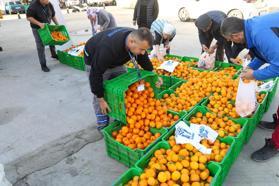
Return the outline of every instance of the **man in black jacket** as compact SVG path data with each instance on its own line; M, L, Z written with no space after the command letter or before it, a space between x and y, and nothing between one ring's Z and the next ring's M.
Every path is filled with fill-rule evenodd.
M145 27L150 29L152 22L156 20L158 16L159 12L159 8L158 1L156 0L137 0L137 2L134 10L133 23L134 25L138 24L138 28Z
M195 22L195 24L198 29L199 35L199 39L202 46L202 52L207 52L212 55L217 48L215 59L218 61L223 61L224 59L224 49L229 62L233 62L237 55L245 48L239 44L233 44L233 46L232 47L232 42L228 41L221 35L220 31L220 27L222 22L227 16L224 12L220 11L210 11L200 16L199 16ZM216 44L215 44L211 46L212 41L213 39L217 40Z
M45 52L45 48L38 33L38 29L43 28L46 23L51 23L51 19L55 24L58 24L57 20L55 16L55 12L53 7L49 0L34 0L28 8L27 13L27 20L30 21L30 25L35 39L38 55L41 66L42 71L46 72L50 71L48 67L46 65ZM58 58L56 53L55 50L55 46L50 46L50 49L52 58Z
M152 71L153 67L148 57L146 50L152 46L153 38L151 32L146 28L141 28L137 30L131 28L117 27L99 33L87 41L84 51L85 55L84 58L87 69L89 73L89 79L92 93L94 94L93 103L94 108L97 120L97 129L100 130L107 126L109 122L109 119L107 115L108 111L110 110L108 105L104 98L104 94L103 81L114 78L126 72L126 69L123 65L128 62L131 58L135 58L138 62L141 67L145 70Z

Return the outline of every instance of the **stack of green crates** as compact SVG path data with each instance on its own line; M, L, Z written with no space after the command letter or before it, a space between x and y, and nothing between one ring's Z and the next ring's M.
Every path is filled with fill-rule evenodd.
M264 114L268 109L273 98L275 96L279 78L273 80L275 83L270 92L260 92L260 94L266 94L266 95L262 102L258 103L258 107L252 116L247 118L228 118L232 121L241 125L241 132L235 137L228 136L223 138L219 138L220 141L230 145L230 148L223 160L220 162L209 162L207 166L213 179L210 186L221 186L229 172L230 169L234 162L238 157L245 143L248 142L257 126ZM113 185L118 186L124 185L135 176L140 176L140 175L149 162L156 150L161 148L165 149L169 149L168 138L175 133L175 125L172 126L165 131L161 133L163 135L149 146L148 148L143 151L139 150L134 150L138 153L133 152L127 147L114 141L111 135L112 131L119 129L124 124L119 124L117 125L113 124L104 129L104 133L107 149L109 156L114 158L131 168L129 169L116 180ZM130 85L138 80L135 70L131 70L134 74L125 75L110 82L105 84L106 93L106 97L112 110L111 116L118 119L122 123L126 123L126 118L124 102L124 92L128 89L128 85ZM164 94L170 94L175 93L176 88L182 85L186 81L182 79L170 76L160 76L164 79L164 84L161 89L157 89L153 86L156 96L158 99L162 98ZM176 114L180 114L180 121L184 121L188 126L190 118L198 112L205 113L211 111L206 107L210 99L206 97L198 104L189 111L179 113L171 112ZM213 71L216 71L231 67L232 67L238 71L233 77L233 79L238 78L243 66L217 61ZM153 73L149 73L142 71L144 79L154 85L157 79ZM192 61L198 61L198 58L185 56L185 57L174 55L170 55L167 57L179 59L181 62ZM194 67L193 68L201 71L205 71ZM119 146L123 146L120 149Z

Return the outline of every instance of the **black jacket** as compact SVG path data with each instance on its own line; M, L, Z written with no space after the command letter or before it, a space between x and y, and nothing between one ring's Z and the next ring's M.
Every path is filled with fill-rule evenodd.
M206 46L209 47L211 42L213 38L217 40L217 45L219 46L223 46L225 50L226 55L228 59L237 57L240 52L245 48L239 44L232 44L232 42L226 40L222 35L220 29L222 21L228 16L223 12L219 11L211 11L206 13L211 19L212 21L212 25L209 31L205 32L201 31L203 30L198 29L199 33L199 39L201 44Z
M91 89L92 93L96 95L99 98L104 96L103 81L103 74L107 69L116 67L127 63L130 59L129 53L126 47L126 43L127 35L135 29L129 28L120 27L116 27L99 33L97 34L87 41L84 52L85 54L84 58L87 65L91 65L91 69L89 77ZM147 52L143 55L135 56L140 66L145 70L152 71L153 69L152 63L150 61Z
M159 8L158 1L156 0L137 0L136 6L135 6L133 19L135 22L136 20L139 27L146 27L150 29L152 22L157 19L159 12ZM144 10L141 9L142 5L146 5L146 9Z
M26 14L27 18L30 17L32 17L38 21L42 23L50 23L52 18L55 16L55 11L51 3L50 2L45 6L42 5L39 1L40 0L34 0L28 8ZM30 23L31 27L37 29L41 28L37 25Z

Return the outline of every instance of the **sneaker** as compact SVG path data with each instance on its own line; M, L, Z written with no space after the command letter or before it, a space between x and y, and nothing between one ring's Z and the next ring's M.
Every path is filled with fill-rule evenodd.
M262 148L258 150L253 153L252 152L251 159L257 162L261 162L269 159L279 154L279 149L276 149L274 144L271 139L265 139L265 144L263 148L262 146Z
M46 65L42 65L41 67L42 71L47 72L51 71L50 70Z
M263 121L257 126L260 128L270 130L274 130L275 129L277 125L276 126L277 120L278 119L276 114L273 114L273 122L269 122Z

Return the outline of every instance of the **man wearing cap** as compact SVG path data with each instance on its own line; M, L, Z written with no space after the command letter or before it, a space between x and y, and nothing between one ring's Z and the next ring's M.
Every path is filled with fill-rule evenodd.
M214 53L216 49L216 54L215 59L218 61L224 61L224 50L225 48L226 55L230 63L232 61L231 59L235 58L241 51L241 50L245 48L238 44L234 44L233 48L232 46L232 42L228 41L221 35L220 31L220 27L222 22L227 16L224 12L220 11L210 11L200 16L199 16L195 22L195 24L198 29L199 35L199 39L202 46L202 52L206 52L210 54ZM215 44L211 46L211 45L213 38L217 40L216 44Z
M167 54L171 53L170 52L170 42L172 41L176 34L176 28L171 24L167 21L158 19L153 22L151 26L151 31L153 35L154 39L153 46L154 44L153 52L158 58L159 60L163 60L163 56L164 57L160 51L159 51L161 43L162 44L163 44Z

